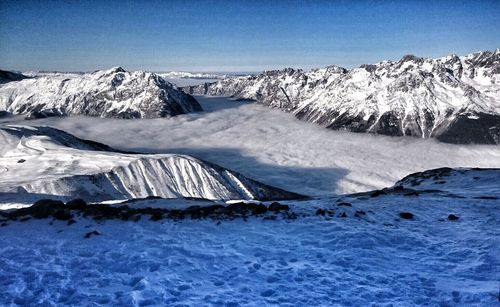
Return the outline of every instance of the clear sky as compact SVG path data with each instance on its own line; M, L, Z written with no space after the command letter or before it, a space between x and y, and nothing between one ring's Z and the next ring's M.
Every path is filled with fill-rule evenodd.
M105 1L55 1L0 0L0 69L33 70L87 71L117 66L132 70L138 69L157 71L179 70L194 71L254 71L286 67L311 68L335 64L349 68L386 59L396 60L406 53L421 56L443 56L451 53L462 54L480 50L493 50L500 47L500 0L486 1L283 1L151 1Z

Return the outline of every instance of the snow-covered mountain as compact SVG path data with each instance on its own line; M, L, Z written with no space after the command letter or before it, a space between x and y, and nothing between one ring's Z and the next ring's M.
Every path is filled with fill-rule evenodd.
M294 113L298 118L317 123L332 129L345 129L356 132L368 132L396 136L434 137L442 141L454 143L500 143L500 48L493 52L480 52L461 57L454 55L441 58L420 58L409 54L398 61L384 61L350 70L336 66L331 66L321 69L315 69L307 72L290 68L277 71L267 71L255 76L228 78L216 82L184 88L187 93L201 95L221 95L253 100L266 105Z
M125 153L116 151L102 144L77 138L60 130L47 127L13 126L1 126L0 132L0 203L29 203L37 199L49 196L68 198L80 197L90 201L118 200L156 196L167 198L191 197L221 200L242 199L252 199L263 200L300 198L300 195L269 186L245 177L238 173L189 156L168 154L154 155Z
M119 67L108 70L98 71L90 73L78 74L56 73L35 75L31 78L6 83L0 86L0 109L16 114L27 114L31 118L52 116L79 115L119 118L152 118L172 116L201 110L201 107L196 100L156 74L141 71L129 72Z

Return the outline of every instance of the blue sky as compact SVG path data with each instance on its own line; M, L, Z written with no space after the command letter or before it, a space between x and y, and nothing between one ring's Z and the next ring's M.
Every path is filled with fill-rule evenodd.
M386 59L396 60L409 53L421 56L443 56L451 53L462 54L480 50L493 50L500 47L500 1L260 1L68 1L16 1L0 0L0 68L18 70L43 70L88 71L122 65L126 69L139 69L157 71L179 70L196 71L252 71L288 67L311 68L335 64L349 68Z

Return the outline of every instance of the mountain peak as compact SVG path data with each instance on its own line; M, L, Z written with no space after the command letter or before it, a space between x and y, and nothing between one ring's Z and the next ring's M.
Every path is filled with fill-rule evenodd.
M121 66L117 66L115 67L114 67L108 70L107 72L112 73L126 72Z
M79 115L120 118L149 118L166 117L201 110L201 107L195 99L181 91L155 74L135 71L127 72L122 67L115 67L111 69L76 75L47 74L36 78L29 86L5 87L0 87L0 109L16 114L27 114L31 118L52 116Z
M402 63L410 61L417 62L419 62L423 60L423 58L419 57L416 56L411 54L406 54L408 55L404 55L399 62Z

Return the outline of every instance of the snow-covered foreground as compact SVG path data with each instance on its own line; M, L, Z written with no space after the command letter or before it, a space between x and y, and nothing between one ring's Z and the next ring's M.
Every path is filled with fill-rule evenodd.
M29 125L48 125L56 127L83 138L101 142L120 149L149 152L189 154L237 171L249 177L293 192L314 196L320 196L364 191L388 186L410 173L444 166L457 167L500 167L500 146L482 145L453 145L441 143L434 140L369 135L327 130L314 124L301 121L286 113L256 104L240 102L218 97L196 97L205 111L178 116L166 119L140 120L121 120L81 117L55 118L30 121ZM2 121L20 122L19 117Z
M369 306L375 302L378 306L498 306L498 288L500 280L500 201L491 199L451 198L434 194L415 196L384 195L373 198L363 196L343 197L341 201L349 201L353 207L337 206L334 198L302 202L289 202L293 211L309 215L295 220L264 220L260 217L217 221L208 220L150 221L143 217L138 223L112 220L99 222L81 217L69 227L65 222L47 220L10 221L0 231L0 305L109 305L132 306L160 305L181 306L262 306L278 304L284 306ZM333 217L314 215L317 206L334 210ZM399 212L413 212L414 220L400 219ZM84 234L95 230L101 234L85 239ZM448 214L455 214L460 218L455 221L447 220Z

